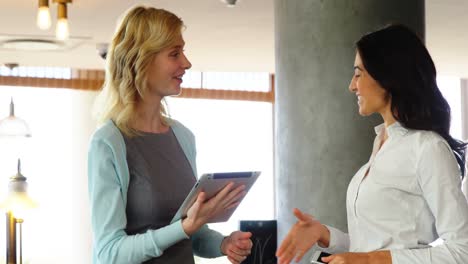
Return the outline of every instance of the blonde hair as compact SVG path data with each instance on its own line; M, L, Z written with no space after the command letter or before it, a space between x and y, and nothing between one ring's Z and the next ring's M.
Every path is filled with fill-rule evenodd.
M104 85L95 105L95 113L100 124L111 119L124 134L131 136L138 134L136 130L132 128L130 123L135 114L137 102L144 97L148 90L147 83L147 72L154 55L173 44L176 38L181 32L184 25L182 20L171 12L165 10L142 6L137 6L129 9L118 26L108 50L106 62L106 72ZM161 108L161 119L166 125L168 121L166 107L162 103Z

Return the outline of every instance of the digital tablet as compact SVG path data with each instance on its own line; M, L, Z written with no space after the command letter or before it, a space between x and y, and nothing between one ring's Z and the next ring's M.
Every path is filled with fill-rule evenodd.
M205 192L208 199L214 196L230 182L234 182L236 187L241 185L245 185L245 192L248 192L250 188L254 183L260 174L258 171L251 171L249 172L234 172L212 173L206 173L201 176L195 184L176 213L171 221L171 223L175 222L182 218L186 217L188 209L191 207L196 200L198 195L201 191ZM237 208L238 207L234 207L215 217L209 220L208 223L226 222ZM240 201L242 201L242 197Z
M316 251L311 258L310 261L311 264L322 264L326 263L322 261L321 258L323 257L327 257L331 255L331 254L324 252L320 251Z

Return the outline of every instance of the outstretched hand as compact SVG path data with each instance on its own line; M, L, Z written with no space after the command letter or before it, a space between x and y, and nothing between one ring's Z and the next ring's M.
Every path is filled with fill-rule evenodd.
M208 222L212 218L238 205L243 196L246 194L244 184L235 188L232 182L227 185L213 197L207 200L206 193L202 192L199 193L195 202L188 210L186 218L182 220L182 225L184 230L187 235L191 235L197 231L202 226Z
M337 254L326 257L321 258L325 263L334 264L365 264L369 263L369 258L367 254L365 253L344 253L340 254Z
M224 239L221 245L221 252L226 255L229 261L234 264L238 264L245 260L249 254L250 255L253 244L251 240L252 233L248 232L236 231L229 236Z
M306 214L295 208L293 212L298 221L294 224L281 244L276 253L279 264L288 264L295 258L295 262L299 262L311 247L325 236L328 231L319 221L313 218L313 216Z
M322 260L323 262L331 264L366 264L371 263L388 264L392 264L392 259L391 254L389 250L381 250L365 253L356 253L346 252L348 253L335 254L327 257L323 257Z

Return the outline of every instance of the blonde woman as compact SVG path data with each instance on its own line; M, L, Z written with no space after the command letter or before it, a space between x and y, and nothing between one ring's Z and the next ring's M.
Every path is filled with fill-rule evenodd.
M180 18L166 10L139 6L128 11L119 25L111 43L107 57L106 80L97 105L100 109L98 116L103 125L94 133L90 144L88 160L89 193L91 204L94 245L93 264L124 263L194 263L193 254L210 258L226 255L232 263L240 263L250 252L252 245L249 233L237 231L226 237L206 227L208 219L235 205L245 193L242 186L234 188L231 183L212 199L207 200L202 192L183 220L170 224L171 219L196 180L195 147L194 136L186 127L166 115L162 101L164 97L179 94L181 90L182 76L191 65L184 53L184 42L181 32L184 26Z

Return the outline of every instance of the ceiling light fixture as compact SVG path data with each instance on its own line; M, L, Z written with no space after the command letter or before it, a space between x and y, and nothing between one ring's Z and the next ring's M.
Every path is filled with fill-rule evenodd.
M1 120L0 121L0 137L31 137L31 133L28 125L24 120L20 118L15 116L13 98L11 98L10 107L10 115L5 118Z
M67 5L68 3L72 3L72 0L53 0L54 3L57 3L58 7L57 17L58 19L56 26L56 38L59 40L63 41L68 39L69 37L69 29L68 22L67 9Z
M232 8L233 7L236 5L237 0L221 0L226 3L228 7Z
M12 50L40 51L49 51L58 50L62 49L65 45L63 42L55 40L51 40L36 38L19 38L17 39L13 39L2 41L0 41L0 48Z
M50 28L51 24L51 17L49 9L49 0L39 0L39 6L37 16L37 26L42 30L46 30Z

